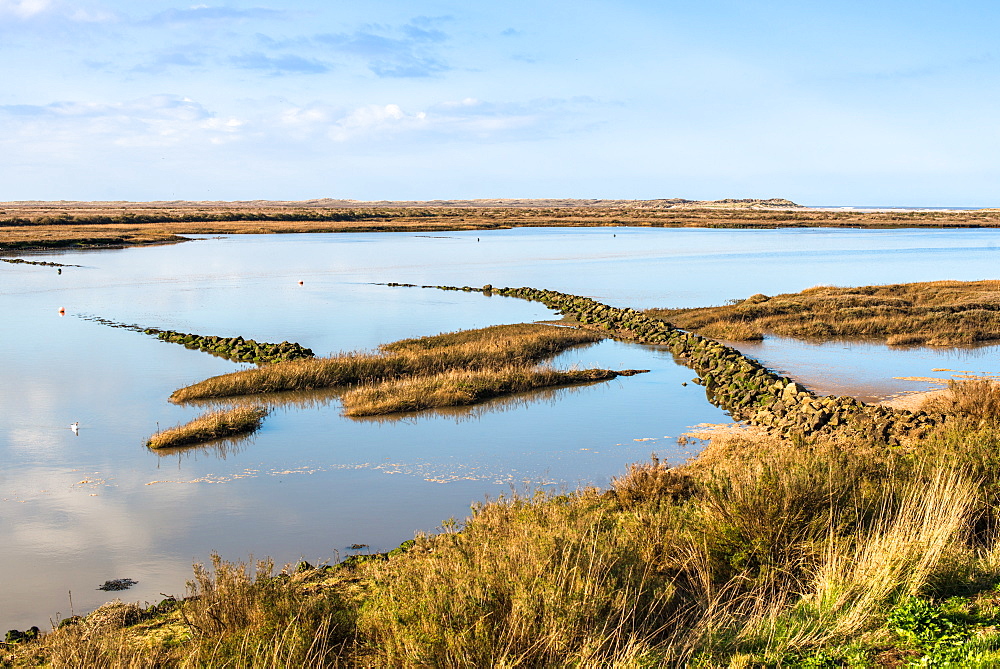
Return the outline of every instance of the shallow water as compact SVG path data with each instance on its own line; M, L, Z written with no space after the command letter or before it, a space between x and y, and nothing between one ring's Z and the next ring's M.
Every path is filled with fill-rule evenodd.
M142 446L155 429L187 421L205 409L166 402L172 389L245 366L86 319L94 316L166 329L274 341L296 341L320 353L373 348L382 342L464 328L551 318L542 305L497 296L371 285L380 282L543 287L584 295L619 306L664 307L715 304L756 293L776 294L819 284L845 285L995 277L1000 230L731 230L596 228L520 230L419 235L401 233L227 237L153 248L44 254L36 259L83 265L58 272L53 268L0 263L0 341L5 351L0 405L0 629L28 626L71 613L90 610L114 595L94 589L109 578L133 578L140 584L119 595L126 601L160 600L160 593L182 594L192 561L206 561L212 549L231 559L270 555L280 562L337 560L356 542L382 551L453 516L462 518L473 502L514 490L600 484L653 451L675 463L688 456L674 439L694 424L727 420L723 413L707 403L691 372L657 348L608 341L562 353L556 364L651 369L649 374L499 401L479 407L379 420L341 418L335 393L311 393L276 408L255 437L229 445L157 455ZM997 347L951 352L837 343L818 345L771 338L743 349L820 391L875 397L924 386L896 376L950 376L933 368L998 373ZM79 436L67 427L80 420Z

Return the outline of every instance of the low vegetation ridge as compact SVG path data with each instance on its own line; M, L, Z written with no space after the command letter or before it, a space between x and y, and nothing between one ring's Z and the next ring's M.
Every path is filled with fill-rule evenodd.
M146 442L146 446L153 449L173 448L203 443L214 440L245 435L256 431L260 426L263 419L268 413L265 408L246 406L238 406L230 409L212 412L197 418L188 423L156 433Z
M966 345L1000 340L1000 280L966 281L942 281L876 286L852 287L817 286L798 293L769 296L757 294L724 306L687 309L650 309L647 314L712 338L740 341L760 339L765 333L810 339L863 339L883 341L891 345L916 345L945 346Z

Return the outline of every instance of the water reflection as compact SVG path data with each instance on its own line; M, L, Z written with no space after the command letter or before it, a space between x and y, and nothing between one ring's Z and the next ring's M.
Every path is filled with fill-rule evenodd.
M430 420L446 418L456 422L477 421L487 414L509 412L534 404L551 406L575 392L580 392L587 387L604 383L604 380L591 383L545 388L494 398L472 405L434 408L420 411L400 412L385 415L367 416L351 416L346 418L354 422L363 423L385 423L404 422L415 423L421 419Z
M964 374L984 376L1000 373L1000 344L949 348L923 347L891 347L882 343L859 341L812 342L768 335L762 342L729 342L731 346L757 359L778 373L793 377L818 394L850 395L869 402L876 402L903 392L929 390L950 378Z
M212 549L234 560L252 554L320 563L351 543L366 543L376 552L468 512L469 504L518 486L602 484L654 450L669 463L680 463L697 449L675 440L693 425L727 421L692 378L666 350L608 341L560 354L555 365L652 370L649 374L400 419L348 420L341 416L337 389L251 399L275 409L253 438L163 455L142 447L153 426L185 423L216 402L176 406L166 400L174 389L245 366L82 318L58 318L59 308L120 323L149 323L165 329L276 342L293 340L318 352L372 350L384 342L499 324L552 319L552 313L537 303L475 293L370 285L392 281L421 285L534 286L589 296L606 303L634 308L704 306L755 293L780 294L818 284L851 285L994 277L1000 256L1000 230L748 230L652 229L537 229L449 233L448 238L419 238L407 233L220 237L176 246L38 254L42 258L89 266L57 272L0 262L0 341L7 353L0 395L0 505L4 540L0 544L0 629L41 624L59 610L65 613L70 589L78 613L105 602L107 594L93 589L108 579L127 577L139 581L128 599L159 601L161 592L182 594L192 561L204 561ZM930 353L835 343L824 348L770 338L748 353L829 393L892 393L896 376L951 376L933 368L999 373L995 348ZM80 420L78 438L66 426Z
M203 398L187 400L182 404L186 406L210 408L227 408L237 404L252 404L261 406L271 409L320 409L335 404L339 407L339 398L350 389L344 386L309 390L277 392L219 398Z
M149 448L150 451L162 459L175 456L179 464L183 458L195 458L209 455L223 460L243 452L255 441L253 435L245 435L240 437L223 438L186 446L163 448Z

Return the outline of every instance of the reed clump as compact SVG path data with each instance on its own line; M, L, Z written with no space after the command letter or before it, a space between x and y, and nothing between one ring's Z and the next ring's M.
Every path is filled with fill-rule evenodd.
M185 424L156 433L147 440L146 446L153 449L173 448L203 443L219 439L249 434L259 429L262 421L268 412L264 408L249 406L238 406L230 409L215 411L201 416Z
M619 376L617 372L603 369L559 370L548 368L533 368L523 364L493 369L458 369L431 375L417 375L378 384L361 386L347 391L341 398L345 415L358 417L453 406L462 406L481 402L491 398L561 385L570 385L610 379Z
M893 345L917 345L940 346L968 345L1000 339L1000 280L970 281L943 281L847 288L843 287L817 286L798 293L769 296L758 294L724 306L687 309L652 309L645 313L686 329L694 330L708 336L734 340L759 339L762 332L808 339L850 338L878 340Z
M171 401L182 402L191 400L322 388L380 382L408 376L433 375L456 369L478 370L533 363L573 346L602 339L598 334L574 329L532 324L496 326L383 345L381 354L359 353L346 353L331 357L293 360L214 377L178 390L171 395Z
M921 408L925 411L955 414L975 419L994 422L1000 421L1000 384L995 379L985 378L950 379L945 392L933 394Z

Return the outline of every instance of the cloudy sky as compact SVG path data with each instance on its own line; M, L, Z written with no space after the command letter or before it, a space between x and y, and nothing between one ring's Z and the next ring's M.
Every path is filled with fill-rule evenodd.
M781 197L817 205L1000 206L1000 4L994 0L819 0L686 0L414 1L264 0L191 5L163 0L0 0L0 199L411 199L510 197L655 198Z

